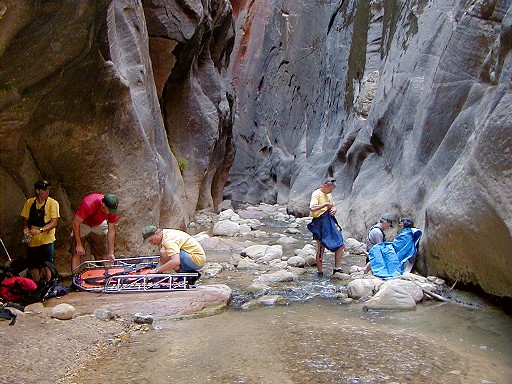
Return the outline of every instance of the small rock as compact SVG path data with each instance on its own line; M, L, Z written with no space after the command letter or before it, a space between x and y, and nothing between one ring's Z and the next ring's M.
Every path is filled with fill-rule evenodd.
M76 309L72 305L65 303L61 303L63 304L59 304L52 308L51 315L52 318L56 318L60 320L67 320L72 319L74 314L75 314Z
M150 315L146 315L138 313L135 313L134 316L134 320L133 318L134 323L139 324L152 324L153 322L153 317Z

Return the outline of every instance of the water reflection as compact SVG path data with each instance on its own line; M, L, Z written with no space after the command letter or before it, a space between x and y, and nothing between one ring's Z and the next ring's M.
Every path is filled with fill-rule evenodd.
M100 383L172 383L191 381L202 383L473 383L491 382L507 384L511 382L512 350L510 345L511 327L508 316L495 309L468 309L456 304L428 304L413 312L364 312L360 305L343 305L332 299L316 298L305 303L263 308L248 312L232 309L211 317L179 321L163 321L156 325L158 330L139 336L80 373L77 382ZM123 369L119 369L115 362L123 362Z

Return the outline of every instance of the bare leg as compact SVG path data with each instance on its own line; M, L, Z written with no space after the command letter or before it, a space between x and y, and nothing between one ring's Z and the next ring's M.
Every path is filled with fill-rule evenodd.
M78 273L78 267L80 264L80 254L79 256L76 252L72 255L71 260L71 273L74 274Z
M29 270L30 275L33 281L37 283L40 279L40 277L39 268L34 268Z
M343 255L344 245L336 250L334 254L335 260L335 264L334 268L336 269L341 268L342 257Z
M317 272L319 273L323 273L323 256L325 248L318 239L317 242L317 249L316 254Z

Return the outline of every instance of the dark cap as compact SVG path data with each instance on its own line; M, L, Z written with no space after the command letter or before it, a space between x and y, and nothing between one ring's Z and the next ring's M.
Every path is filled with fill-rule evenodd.
M150 226L145 227L142 233L143 239L143 243L147 242L147 241L153 234L157 232L158 228L155 226L150 225Z
M118 206L118 198L116 195L112 194L107 194L103 197L102 201L108 209L110 213L114 214L118 214L119 213Z
M327 178L325 182L325 184L334 184L336 183L336 179L332 178Z
M385 221L390 223L391 224L390 227L393 227L392 222L393 224L393 219L389 216L383 216L381 219L381 221Z
M44 180L39 180L41 181L37 181L34 185L34 189L46 190L50 188L51 186L51 185L48 181Z

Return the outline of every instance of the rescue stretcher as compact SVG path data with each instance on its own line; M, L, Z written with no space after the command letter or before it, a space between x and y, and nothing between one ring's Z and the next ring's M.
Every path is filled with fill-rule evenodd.
M176 273L148 273L157 266L159 256L151 256L145 257L118 259L112 265L103 265L109 262L107 260L93 261L87 261L81 264L78 268L79 272L73 276L72 282L79 290L93 292L113 293L132 292L161 292L185 290L196 288L196 280L202 275L198 272Z

